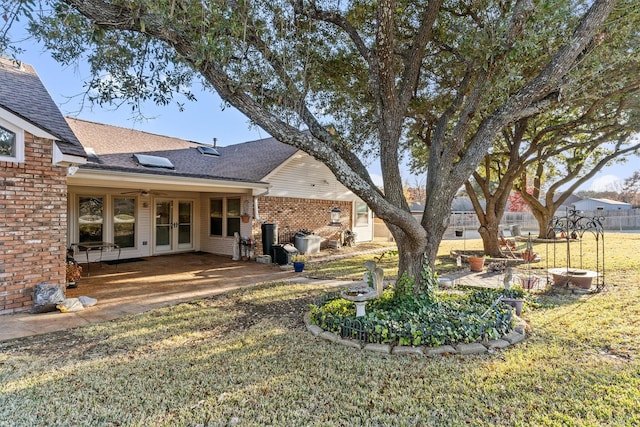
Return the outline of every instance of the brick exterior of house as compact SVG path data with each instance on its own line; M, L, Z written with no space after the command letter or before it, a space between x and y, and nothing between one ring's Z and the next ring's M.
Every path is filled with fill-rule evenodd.
M0 162L0 211L3 215L0 236L0 315L25 311L29 310L32 305L32 296L37 283L55 283L61 287L65 287L65 267L67 224L67 199L66 168L52 165L53 141L37 138L25 132L25 163Z
M329 240L340 240L341 232L345 229L351 229L352 203L348 201L317 200L297 198L264 196L259 198L258 202L259 216L267 223L275 223L278 227L279 243L287 243L286 239L294 236L295 232L301 229L306 229L321 237L324 245ZM254 221L252 230L256 240L256 254L263 254L261 223ZM337 206L342 211L341 218L342 227L329 225L330 219L329 210Z

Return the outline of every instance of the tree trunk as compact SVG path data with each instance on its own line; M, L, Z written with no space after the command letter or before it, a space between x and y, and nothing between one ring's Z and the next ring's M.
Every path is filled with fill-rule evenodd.
M406 236L395 239L398 247L399 261L399 274L398 279L404 275L415 280L414 292L417 293L423 288L422 283L423 282L421 273L423 269L425 261L426 245L426 240L417 241Z
M503 255L501 251L498 239L499 231L499 224L495 221L491 221L482 226L479 227L478 231L483 241L484 254L493 257L502 257Z
M553 218L553 213L546 209L532 209L532 213L534 216L538 224L539 230L538 238L545 239L551 237L548 232L550 232L549 227Z

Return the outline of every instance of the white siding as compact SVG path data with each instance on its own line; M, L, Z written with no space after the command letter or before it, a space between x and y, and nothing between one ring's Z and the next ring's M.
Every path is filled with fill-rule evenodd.
M357 197L349 190L336 180L332 173L325 165L305 153L298 153L280 168L265 179L271 184L269 195L276 197L289 197L326 200L353 200Z
M298 153L265 179L271 186L268 196L323 200L354 201L353 209L354 215L352 220L355 225L355 203L359 198L337 180L327 166L304 153ZM369 209L369 223L365 226L354 227L352 231L356 232L356 241L371 241L373 237L373 218Z
M627 203L612 201L601 199L586 199L579 201L575 202L574 205L577 210L591 211L604 210L624 210L631 209L631 205Z
M200 219L200 233L199 235L200 247L202 251L216 254L233 256L233 251L234 237L210 236L209 231L210 226L209 221L210 215L209 211L210 199L214 198L231 197L238 198L240 195L243 214L245 210L253 217L253 204L251 196L234 194L203 193L200 198ZM247 237L252 235L251 224L252 226L252 220L247 223L241 222L241 237Z

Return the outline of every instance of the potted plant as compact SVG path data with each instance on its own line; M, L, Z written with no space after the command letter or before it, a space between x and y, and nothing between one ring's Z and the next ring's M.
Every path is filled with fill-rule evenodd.
M513 286L503 291L503 297L501 301L506 304L514 308L517 316L521 316L524 300L524 292L522 288L518 286Z
M74 260L66 260L66 288L76 288L81 277L82 267Z
M519 280L521 284L524 289L534 289L537 285L540 279L536 276L530 275L528 275L524 277L520 277Z
M244 223L248 223L250 219L250 215L246 212L241 215L241 221Z
M304 270L305 264L307 259L306 256L300 254L296 254L292 256L291 260L293 264L294 270L296 272L301 272Z
M474 272L482 272L483 270L485 258L482 256L478 256L472 255L468 257L469 267L470 265L470 270Z

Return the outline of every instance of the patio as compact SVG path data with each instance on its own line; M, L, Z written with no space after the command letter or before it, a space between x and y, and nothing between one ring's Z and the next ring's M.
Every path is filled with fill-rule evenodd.
M22 313L3 316L3 327L0 331L0 341L72 328L96 322L108 321L127 315L141 313L156 308L207 297L235 288L273 281L284 280L299 276L291 270L283 271L279 266L254 262L233 261L228 257L198 252L142 258L132 262L126 260L117 265L91 263L91 275L87 277L87 265L82 263L83 273L78 288L66 289L67 299L84 295L98 299L97 305L78 312L70 313L51 312L38 314Z
M114 307L123 304L142 304L148 306L157 306L204 297L240 286L248 286L263 282L280 280L292 276L292 271L283 271L276 265L269 265L253 262L233 261L228 257L198 252L159 256L120 261L119 264L91 263L91 276L86 276L87 264L82 262L83 274L78 288L67 289L67 298L83 295L98 299L99 306Z

